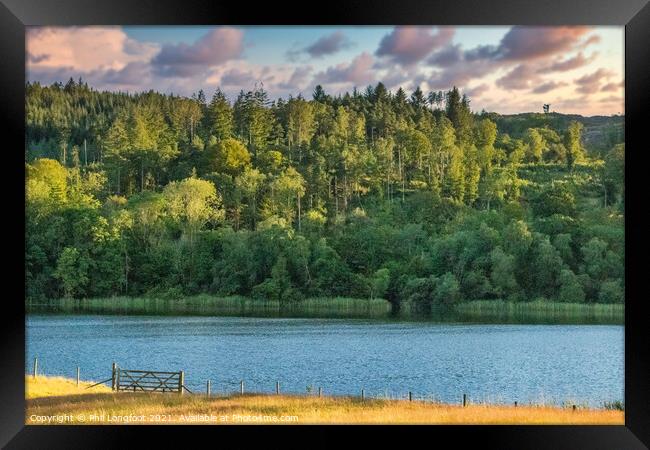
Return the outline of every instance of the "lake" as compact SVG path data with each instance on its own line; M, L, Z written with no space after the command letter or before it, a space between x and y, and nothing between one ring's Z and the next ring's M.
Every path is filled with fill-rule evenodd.
M206 380L211 379L213 393L238 392L240 380L244 380L247 392L274 392L276 380L281 382L281 391L296 393L315 392L321 386L325 394L359 394L363 387L367 396L405 397L410 390L415 398L426 398L459 403L464 392L470 400L498 403L572 403L597 407L608 401L624 401L624 327L616 325L490 325L345 319L306 319L284 318L50 315L28 315L25 372L30 373L34 356L39 358L39 372L73 378L79 365L82 379L99 381L110 378L112 361L124 368L169 371L185 370L186 386L193 391L205 391Z

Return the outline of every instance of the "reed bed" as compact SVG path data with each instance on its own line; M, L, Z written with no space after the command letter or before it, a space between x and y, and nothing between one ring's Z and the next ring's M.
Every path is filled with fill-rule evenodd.
M162 315L196 315L286 317L357 317L361 318L376 317L388 317L391 312L391 304L383 299L362 299L338 297L334 298L311 298L296 302L283 302L271 300L258 300L239 296L227 297L213 297L206 294L178 299L171 299L136 297L124 297L77 299L55 299L42 303L27 302L27 312L87 313L104 314Z
M140 297L122 297L79 299L53 299L43 303L27 302L27 313L48 312L71 314L168 315L283 317L344 318L381 318L424 319L445 322L572 324L624 324L624 304L601 304L563 303L544 300L525 302L509 302L501 300L485 300L465 302L447 308L435 307L429 312L424 313L408 302L401 306L398 313L394 312L391 303L384 299L334 298L310 298L295 302L282 302L270 300L260 300L237 296L221 297L200 295L176 299Z
M475 301L456 305L455 310L461 319L469 320L486 319L492 319L505 322L521 322L566 324L577 323L612 324L624 324L624 304L599 304L565 303L547 301L515 302L507 302L499 300L490 300L488 301Z

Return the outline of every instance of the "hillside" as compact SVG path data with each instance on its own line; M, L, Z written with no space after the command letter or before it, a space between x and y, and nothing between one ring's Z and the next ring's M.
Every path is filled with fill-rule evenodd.
M27 298L38 301L55 298L148 297L180 298L200 294L253 298L291 304L310 298L385 298L395 306L424 312L473 300L558 301L565 303L622 303L624 299L624 146L621 135L612 132L624 119L531 114L504 116L472 113L469 100L454 89L444 94L445 104L430 102L421 90L389 92L382 84L335 98L318 89L311 101L301 97L270 101L263 88L241 93L232 103L218 90L209 103L202 92L190 98L148 92L130 95L96 91L74 80L65 85L27 86Z

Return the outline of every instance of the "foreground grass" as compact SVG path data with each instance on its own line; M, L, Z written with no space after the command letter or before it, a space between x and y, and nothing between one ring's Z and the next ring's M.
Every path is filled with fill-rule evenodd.
M84 383L79 388L73 380L39 376L36 380L26 376L26 424L47 424L49 416L51 424L221 424L420 424L624 424L624 411L579 408L575 409L543 406L520 406L474 405L462 406L399 400L361 400L357 398L250 394L208 398L204 395L145 393L113 393L106 386L84 389L91 383Z
M26 399L43 398L66 396L77 394L110 393L111 389L105 385L101 384L91 388L94 382L81 381L78 387L75 380L62 377L51 377L39 375L35 380L32 376L26 376L25 390Z

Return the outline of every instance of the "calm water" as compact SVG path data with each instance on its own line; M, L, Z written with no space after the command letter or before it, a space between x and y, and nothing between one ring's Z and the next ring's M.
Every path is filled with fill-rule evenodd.
M153 317L29 315L27 322L27 349L26 372L30 372L33 356L38 356L40 369L44 374L74 377L79 365L82 379L101 380L110 378L112 360L124 368L170 371L185 370L188 389L203 391L207 379L211 379L213 392L232 392L239 389L239 380L245 380L246 391L273 392L278 379L284 392L306 393L308 385L330 394L358 394L363 387L367 396L405 396L410 389L416 397L432 397L441 401L457 402L466 392L470 399L494 402L573 402L600 406L604 401L624 400L624 330L622 326L596 325L480 325L358 320L209 317Z

